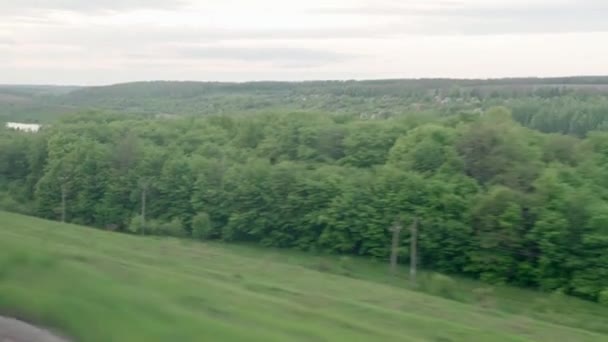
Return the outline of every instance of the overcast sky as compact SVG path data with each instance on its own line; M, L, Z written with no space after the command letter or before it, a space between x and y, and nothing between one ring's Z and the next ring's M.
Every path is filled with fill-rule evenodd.
M526 76L608 75L608 0L308 0L304 1L266 0L0 0L0 83L55 84L104 84L142 80L199 80L226 81L448 77L478 78Z

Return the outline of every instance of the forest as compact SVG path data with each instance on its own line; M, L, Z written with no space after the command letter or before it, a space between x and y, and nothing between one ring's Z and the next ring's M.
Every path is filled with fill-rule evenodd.
M387 260L390 252L392 226L399 223L406 227L418 221L419 267L440 272L466 276L497 284L507 284L572 295L608 304L608 144L608 100L603 94L572 92L556 88L544 94L510 95L495 94L473 100L470 94L434 95L419 109L411 99L387 107L387 115L364 115L346 100L376 109L373 101L389 101L390 96L372 97L371 103L351 95L338 104L355 110L340 111L319 107L310 108L264 109L254 112L230 110L230 114L163 116L106 109L84 110L61 116L36 134L0 129L0 209L134 234L165 235L197 239L249 243L308 251L319 251ZM408 261L410 236L404 228L399 246L401 262Z
M162 118L193 116L301 112L342 114L370 118L385 118L407 115L413 112L439 112L445 115L483 110L496 106L506 106L513 110L515 119L526 126L549 132L573 133L582 136L586 131L606 125L608 77L563 77L558 78L454 79L410 79L346 81L274 82L248 82L242 83L161 81L137 82L94 87L56 86L0 86L0 121L50 123L67 113L75 113L92 110Z

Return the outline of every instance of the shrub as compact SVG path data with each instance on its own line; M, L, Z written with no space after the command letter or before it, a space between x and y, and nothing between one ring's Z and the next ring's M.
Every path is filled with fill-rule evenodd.
M175 218L170 221L161 223L158 230L158 233L165 235L177 237L181 237L185 236L186 231L184 229L182 223L178 218Z
M233 241L235 237L235 233L234 229L230 224L223 226L221 230L221 237L223 241Z
M347 256L341 256L339 259L339 265L341 270L341 274L347 276L352 276L353 268L352 261L351 263L351 258Z
M430 278L429 282L427 285L427 290L432 294L440 296L446 298L450 299L454 299L456 290L456 284L454 280L450 277L442 274L437 273L433 273Z
M608 288L605 289L599 293L598 300L598 301L600 304L608 306Z
M142 216L140 215L135 215L131 220L127 228L127 231L136 234L138 234L142 232L143 224Z
M199 239L208 239L213 237L214 233L208 213L202 212L194 216L192 222L192 237Z
M163 221L151 219L146 221L144 226L141 215L137 215L132 218L128 227L128 231L135 234L156 235L164 235L180 237L185 236L186 231L183 228L181 221L177 218L170 221Z
M13 212L24 214L30 214L31 210L25 205L18 202L12 198L9 194L5 193L0 193L0 209L8 211Z
M147 220L144 227L143 226L144 232L145 234L152 235L162 235L164 234L162 224L162 222L158 220Z

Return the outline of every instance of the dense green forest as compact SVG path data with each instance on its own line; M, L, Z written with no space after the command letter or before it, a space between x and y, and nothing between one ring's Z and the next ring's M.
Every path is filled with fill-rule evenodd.
M608 77L565 77L560 78L519 78L480 80L470 79L409 79L358 81L264 82L231 83L209 82L171 82L167 81L139 82L96 87L16 86L0 86L0 122L9 121L51 123L66 113L97 110L150 117L167 118L194 116L255 114L273 112L319 112L378 119L402 116L406 114L434 112L445 116L465 112L480 112L499 105L512 108L515 120L525 126L543 131L570 134L582 137L589 131L608 127Z
M37 134L0 130L0 205L5 209L65 221L140 234L152 234L255 243L274 247L388 258L392 225L399 221L406 227L418 219L420 266L446 273L461 274L487 281L557 291L608 304L608 185L605 175L608 168L608 132L604 132L608 101L602 94L565 93L555 95L497 96L422 110L409 107L385 116L367 116L347 111L268 111L184 117L157 117L146 113L86 112L64 116ZM404 229L400 249L403 260L407 260L410 235ZM495 102L509 107L491 107Z

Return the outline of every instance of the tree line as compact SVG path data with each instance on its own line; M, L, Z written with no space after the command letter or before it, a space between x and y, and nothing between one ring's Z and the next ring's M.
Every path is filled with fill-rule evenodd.
M257 243L267 246L358 255L388 260L391 247L391 227L397 220L406 225L417 219L420 265L425 268L482 279L487 282L510 284L570 294L596 301L608 302L608 157L608 132L594 131L580 137L544 132L523 127L518 113L499 107L480 112L427 115L404 115L372 120L353 115L330 115L323 113L278 113L162 119L97 112L69 115L36 134L0 130L0 204L2 208L52 219L139 234L150 234ZM401 259L408 260L410 233L402 232L399 243Z

